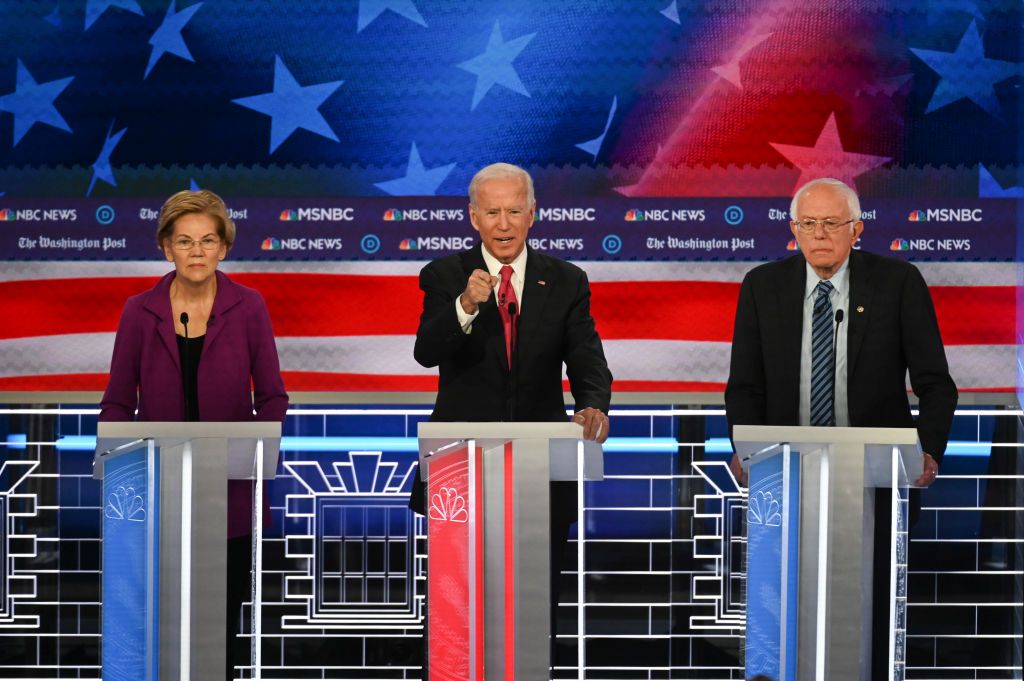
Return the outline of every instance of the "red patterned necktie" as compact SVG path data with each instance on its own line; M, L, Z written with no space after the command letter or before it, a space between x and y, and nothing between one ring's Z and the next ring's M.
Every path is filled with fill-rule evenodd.
M498 303L504 331L508 366L511 367L513 349L516 343L516 325L509 311L510 304L515 304L517 316L519 314L518 302L512 280L513 268L509 265L503 265L500 271L500 277L501 281L498 292Z

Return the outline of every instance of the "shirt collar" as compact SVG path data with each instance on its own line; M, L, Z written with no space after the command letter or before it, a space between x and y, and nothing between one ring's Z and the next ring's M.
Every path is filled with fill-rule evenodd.
M489 252L485 246L481 245L482 256L489 273L493 276L498 277L503 264ZM524 281L525 273L525 269L528 249L525 246L521 252L510 264L513 269L514 277Z
M834 289L839 295L843 295L848 292L847 288L848 270L850 258L848 257L828 281L832 284ZM805 299L814 296L818 282L822 280L809 263L805 263L807 273L805 289Z

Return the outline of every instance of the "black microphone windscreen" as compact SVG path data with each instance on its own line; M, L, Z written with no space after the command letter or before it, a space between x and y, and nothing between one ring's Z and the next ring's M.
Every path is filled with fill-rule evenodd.
M187 325L189 322L189 316L187 312L182 312L179 317L180 321L183 325Z
M838 309L835 314L835 322L837 323L841 323L844 319L844 312L842 309Z

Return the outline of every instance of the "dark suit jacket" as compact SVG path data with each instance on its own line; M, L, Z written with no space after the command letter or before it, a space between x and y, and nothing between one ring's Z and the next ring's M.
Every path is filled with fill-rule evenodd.
M197 378L201 421L284 421L288 405L270 319L265 303L257 291L236 283L217 271L217 291L204 341ZM184 395L180 362L169 292L175 273L171 272L163 277L153 288L128 299L123 310L115 339L108 385L101 401L100 421L184 421ZM251 485L243 481L229 481L228 529L230 538L250 533L252 500Z
M940 462L945 451L958 393L949 372L931 298L920 272L910 263L854 250L849 259L850 309L846 311L847 335L847 378L850 425L865 427L916 427L923 450ZM799 423L800 353L806 268L804 256L796 255L788 259L755 267L744 279L738 300L729 376L725 397L730 432L733 425L795 425ZM920 414L915 423L911 413L905 384L908 370L912 389L919 399Z
M439 390L431 421L567 421L562 388L562 367L564 363L577 410L590 406L608 413L612 379L590 311L590 291L587 276L579 267L529 248L518 329L518 349L510 372L507 362L504 335L499 312L493 296L481 306L470 333L463 333L454 307L474 269L486 270L480 244L472 249L430 262L420 273L420 287L424 293L423 309L415 343L414 358L425 367L439 366ZM422 489L417 483L409 506L422 512Z

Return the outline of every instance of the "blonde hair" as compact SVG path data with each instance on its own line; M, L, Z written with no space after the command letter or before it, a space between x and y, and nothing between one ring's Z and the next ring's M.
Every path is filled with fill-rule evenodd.
M229 250L232 246L236 235L236 228L228 213L225 203L218 195L208 190L191 191L183 190L174 194L166 200L160 211L156 236L158 248L162 249L165 241L170 239L173 233L175 221L187 214L201 214L211 217L217 225L217 234Z

